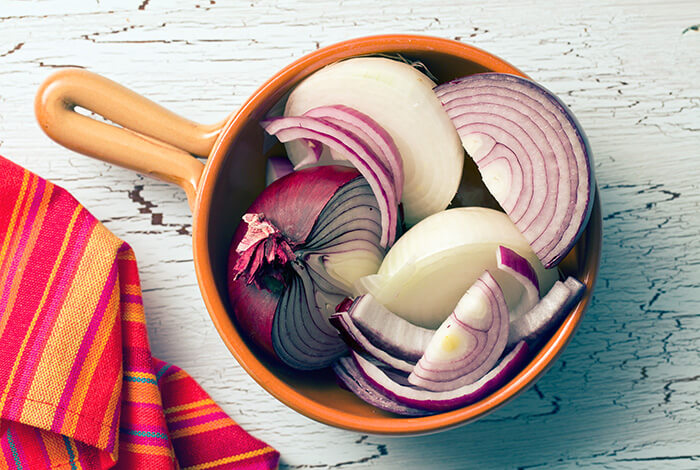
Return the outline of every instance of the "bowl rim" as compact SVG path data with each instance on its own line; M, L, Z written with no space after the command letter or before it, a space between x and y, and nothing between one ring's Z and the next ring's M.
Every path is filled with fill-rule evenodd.
M549 340L523 370L506 384L485 398L473 404L451 411L430 416L413 418L399 417L389 419L359 416L323 405L299 393L281 380L265 367L243 341L218 294L211 263L208 241L208 229L215 184L226 156L226 152L247 120L260 104L278 88L306 76L322 66L339 59L362 54L384 52L440 52L468 60L494 71L526 76L523 72L499 58L485 51L461 42L430 36L403 34L390 34L357 38L330 45L307 54L282 69L267 81L229 118L211 152L198 187L193 216L193 248L195 269L204 301L213 323L226 346L246 372L264 389L284 404L305 416L327 425L358 432L385 435L418 435L451 429L482 417L507 403L532 385L551 367L573 336L592 297L592 293L599 266L602 240L602 222L597 186L593 210L583 236L591 248L591 256L585 259L583 283L588 287L583 298Z

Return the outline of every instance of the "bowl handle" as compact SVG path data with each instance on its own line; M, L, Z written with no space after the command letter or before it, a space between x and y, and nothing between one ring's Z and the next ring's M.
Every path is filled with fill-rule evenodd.
M35 113L40 126L48 136L60 144L75 151L161 180L178 184L185 190L190 205L193 210L197 189L204 165L193 156L205 157L209 155L225 122L213 125L203 125L184 119L140 95L104 77L82 69L68 68L55 73L48 77L38 90L35 100ZM76 112L75 107L80 107L97 114L121 127L103 122Z

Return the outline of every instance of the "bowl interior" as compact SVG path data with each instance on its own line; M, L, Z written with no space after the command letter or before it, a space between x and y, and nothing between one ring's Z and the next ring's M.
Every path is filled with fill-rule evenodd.
M322 67L343 58L373 53L400 53L405 59L422 61L440 82L479 72L492 71L523 74L508 64L483 52L460 43L434 38L410 36L385 36L351 41L319 50L287 67L260 88L229 122L209 161L204 177L195 217L195 248L198 274L207 306L222 337L242 366L267 390L286 404L309 417L331 425L364 432L395 434L412 434L431 431L456 425L477 417L505 402L543 373L564 346L578 323L588 300L588 294L543 350L527 368L507 386L481 402L455 411L424 418L404 418L375 409L339 387L331 371L298 372L278 364L270 359L238 330L229 304L226 283L226 268L231 239L242 215L264 187L265 164L267 156L281 153L280 145L263 151L264 135L258 123L279 100L302 79ZM600 232L600 214L598 209L591 218L599 220L597 227L589 227L579 243L564 263L566 271L584 281L588 278L590 292L597 267L600 238L593 235ZM457 201L475 184L481 184L477 173L473 167L465 176ZM493 205L494 201L484 200L486 204Z

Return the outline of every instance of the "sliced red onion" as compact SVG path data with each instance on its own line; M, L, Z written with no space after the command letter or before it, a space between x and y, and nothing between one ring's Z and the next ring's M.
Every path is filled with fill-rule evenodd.
M367 338L371 342L381 350L414 364L421 358L435 331L417 326L394 314L381 304L370 293L356 298L348 312L354 324Z
M350 294L351 286L358 278L376 271L383 256L383 251L379 246L381 227L377 202L366 180L353 168L334 166L322 166L293 172L269 185L250 207L234 235L229 258L229 294L233 311L239 324L252 340L291 367L302 369L314 369L328 366L348 349L328 320L338 302Z
M425 416L433 413L428 411L410 407L403 404L378 392L364 377L353 360L348 357L343 357L333 364L333 369L336 375L347 388L365 402L380 409L404 416Z
M585 290L585 285L573 277L568 277L565 282L557 281L547 294L530 310L510 323L507 348L521 341L525 341L532 345L540 342L547 337L546 333L556 327L571 310L574 305L579 301Z
M435 391L444 391L453 390L478 380L495 365L505 348L508 335L509 314L503 293L499 285L487 270L462 297L454 310L438 329L408 379L411 384Z
M569 109L550 92L530 80L506 74L488 73L468 76L439 86L434 90L456 127L465 148L477 164L487 187L529 242L546 268L554 266L566 256L581 235L592 209L594 193L593 188L594 181L590 147L581 127Z
M475 382L450 391L431 391L404 384L398 383L395 376L391 377L384 371L370 361L355 352L351 352L354 361L366 382L374 390L384 396L408 407L430 411L447 411L471 404L485 397L503 385L521 369L528 357L528 347L525 342L521 342L511 351L503 357L499 364Z
M497 251L497 264L499 269L508 273L516 279L523 287L525 291L524 299L523 297L515 310L510 313L515 318L519 317L522 313L529 311L539 302L539 284L536 272L528 260L509 248L500 245Z
M367 354L371 356L375 359L395 369L409 373L413 370L415 363L405 360L405 358L397 357L382 349L374 345L357 327L354 323L348 312L338 312L330 317L331 324L337 328L348 345L355 350L363 354Z
M381 246L385 247L393 244L395 238L398 215L398 207L393 177L379 157L372 153L368 146L350 132L336 125L316 118L302 116L300 117L285 117L273 118L260 123L269 134L274 135L283 143L299 139L307 139L319 142L340 153L358 169L368 182L374 193L378 203L382 221Z
M294 168L292 164L286 157L277 156L273 156L268 159L266 165L266 185L268 185L280 178L294 171Z
M352 108L342 105L319 106L306 112L304 116L322 118L350 131L363 140L382 161L392 174L396 189L397 203L401 201L404 177L403 164L401 156L393 139L386 130L370 117Z

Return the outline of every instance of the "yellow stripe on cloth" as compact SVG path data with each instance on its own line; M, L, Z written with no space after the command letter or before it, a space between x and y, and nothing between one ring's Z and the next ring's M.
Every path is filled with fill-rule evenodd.
M87 395L89 388L94 382L95 372L102 358L103 353L118 317L118 315L113 315L105 314L100 323L96 334L92 344L88 351L87 356L83 365L72 396L69 405L69 409L80 409L82 404L86 402ZM66 435L71 436L75 434L78 422L78 415L66 415L61 432ZM115 283L107 308L107 312L117 311L119 307L119 284ZM106 381L106 378L101 378L102 381ZM116 377L115 382L121 378ZM112 387L117 385L113 382Z
M221 410L218 405L212 404L198 410L180 415L170 417L166 418L168 423L172 423L201 416L218 412Z
M228 417L201 424L179 429L171 433L171 438L175 439L211 431L235 425L235 423Z
M181 470L204 470L231 463L266 454L275 451L272 447L267 446L260 449L224 458L202 464L199 464L182 468Z
M81 343L79 339L84 337L100 296L95 294L96 284L95 279L105 279L114 262L114 255L122 242L111 234L102 224L96 224L87 242L85 250L77 269L74 281L71 285L41 356L36 374L27 395L28 400L25 405L20 419L26 423L36 423L41 417L42 407L35 406L35 402L58 405ZM106 311L104 315L115 315ZM81 410L70 410L76 412Z
M171 407L164 410L164 414L168 414L189 409L191 409L206 405L215 404L215 402L211 399L204 399L198 401L176 406Z

